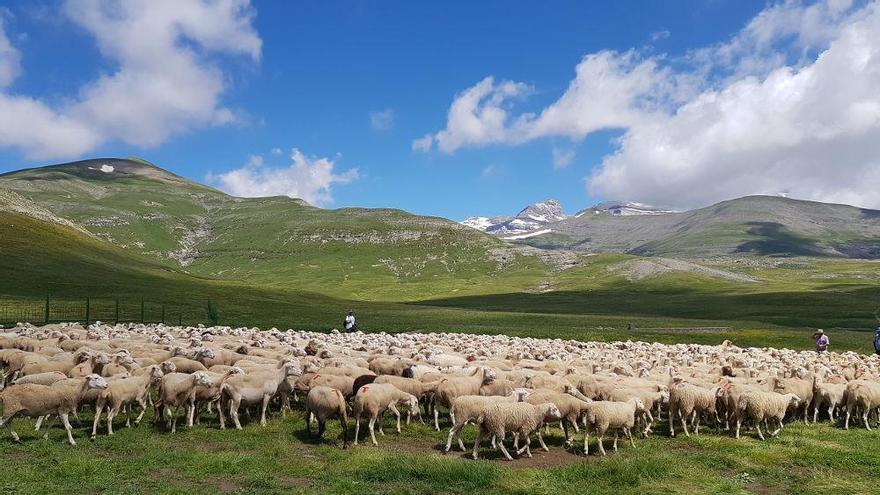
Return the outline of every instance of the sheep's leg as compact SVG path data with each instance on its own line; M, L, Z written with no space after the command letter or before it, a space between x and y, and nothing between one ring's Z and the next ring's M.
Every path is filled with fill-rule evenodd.
M834 409L835 409L833 404L830 404L828 410L828 414L832 422L836 421L835 420L834 413Z
M143 399L139 399L138 403L141 408L141 410L134 422L134 426L137 427L140 423L142 419L145 414L147 408L147 404L145 400L142 398Z
M51 415L44 415L38 417L36 422L34 428L35 431L39 431L41 428L42 424L47 417L51 417Z
M271 399L271 395L265 395L262 402L261 420L260 422L261 426L265 427L267 425L266 414L269 403Z
M389 407L396 417L396 425L397 433L401 433L401 416L399 411L394 404L390 404Z
M635 445L633 439L631 430L629 428L625 428L624 431L624 432L629 439L633 448L635 448Z
M679 409L678 413L682 428L684 431L686 436L690 436L688 429L687 421L686 416L688 415L682 415L682 413L680 409Z
M72 428L69 421L67 413L63 413L59 415L67 433L68 441L71 446L76 446L76 443L72 435Z
M603 444L604 431L600 430L598 434L598 440L600 453L604 456L607 455Z
M238 402L233 398L230 402L230 415L232 418L234 423L237 430L242 430L242 428L239 419L238 410L240 402L240 398Z
M504 445L503 438L498 442L498 444L499 448L502 452L505 457L508 461L513 461L513 459L509 453Z
M549 449L546 445L540 432L539 430L536 434L540 445L543 450L549 453Z
M648 411L645 411L646 415L646 426L644 432L645 437L647 437L649 433L651 433L652 432L651 427L653 423L654 419L653 415L652 415L650 410L646 410Z
M460 428L456 435L459 447L462 452L466 452L466 448L461 436L461 433ZM493 438L493 445L494 443L494 436Z
M448 453L451 449L451 445L454 434L457 436L457 434L460 429L460 425L453 425L450 430L448 435L446 444L444 452ZM461 439L458 437L459 442L461 443Z
M119 406L114 406L107 412L107 425L108 435L114 435L113 428L113 419L118 415L119 411Z
M93 426L91 434L91 440L93 441L96 439L97 429L99 421L103 408L103 404L98 403L95 407L96 407L93 423ZM108 414L109 417L109 411Z
M618 450L618 444L619 430L615 428L613 445L613 449L616 453Z
M318 420L318 429L317 436L320 440L322 438L325 430L326 424L327 423L323 420Z
M848 405L845 420L845 429L848 430L849 428L849 423L852 409L852 405Z
M436 407L434 407L433 413L434 419L435 430L440 432L439 421L439 413Z
M194 399L189 402L188 406L187 425L186 423L187 428L192 428L194 423L195 411L195 401Z
M756 423L756 427L759 438L763 441L765 439L761 431L760 426L760 421L759 421L757 422Z
M50 419L49 423L46 428L46 430L43 436L43 440L48 440L49 436L49 432L54 425L57 418L57 416L52 416Z
M866 429L870 431L871 430L868 419L869 411L866 407L865 411L862 416Z
M776 437L783 428L783 423L782 418L777 417L776 419L777 423L777 429L773 432L771 433L771 437Z
M701 417L702 415L700 414L695 410L692 415L692 425L694 429L695 435L699 435L699 429Z
M378 443L375 437L375 430L374 426L376 421L376 416L374 416L370 418L368 425L370 433L372 444L373 442L374 446L378 446Z
M585 425L584 432L585 430L584 439L584 453L585 455L589 455L589 451L588 447L589 441L590 432L589 428Z
M20 443L20 439L18 434L13 430L12 426L13 416L11 415L0 419L0 426L5 426L10 433L15 443Z
M741 420L742 419L738 418L736 420L736 429L735 438L738 439L740 438L740 434Z
M813 423L816 423L818 418L819 405L818 403L814 406L813 417Z
M480 430L475 441L472 453L472 458L475 460L479 459L478 458L478 451L482 436L482 428L480 428Z
M226 426L225 425L225 415L224 415L222 406L221 406L218 401L217 408L217 412L220 424L220 428L221 430L225 430Z
M570 446L573 441L573 440L570 435L568 427L568 421L566 420L562 420L564 421L561 421L565 438L566 438L565 445L566 447Z
M133 406L131 403L125 405L126 411L126 428L130 428L131 426L131 417Z
M359 432L360 426L360 418L359 416L355 418L356 426L354 440L354 445L358 445Z
M671 407L670 407L668 415L669 417L668 421L670 430L670 436L675 438L674 419L673 408Z
M455 424L455 416L454 412L452 408L449 409L450 422L453 424Z

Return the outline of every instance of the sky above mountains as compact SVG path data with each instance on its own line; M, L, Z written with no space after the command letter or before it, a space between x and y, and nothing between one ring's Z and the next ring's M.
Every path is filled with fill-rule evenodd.
M794 197L880 208L880 42L880 9L877 2L830 0L815 2L500 2L267 2L240 0L68 0L0 3L0 172L87 157L137 155L179 174L243 196L288 194L321 206L383 206L458 219L518 211L523 205L554 196L573 211L605 199L629 200L682 210L748 194L785 194Z

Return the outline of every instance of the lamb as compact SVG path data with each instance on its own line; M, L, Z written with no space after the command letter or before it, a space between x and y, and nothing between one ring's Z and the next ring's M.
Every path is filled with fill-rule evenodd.
M166 362L175 365L176 372L181 373L193 373L197 371L207 371L207 368L200 362L183 357L177 356L166 360L160 364L167 367ZM166 370L163 366L163 372Z
M625 436L629 438L633 448L636 448L630 431L635 423L636 414L645 410L645 405L639 398L635 397L625 402L605 401L594 402L588 406L584 421L584 454L589 456L589 438L591 429L598 433L599 449L602 455L606 455L603 443L604 434L609 429L615 429L615 436L613 448L617 451L618 430L622 430Z
M559 409L561 416L561 421L566 440L565 445L569 446L573 441L568 427L574 428L575 432L579 432L577 424L579 420L588 409L589 405L592 401L588 399L589 403L569 394L544 389L533 391L524 401L535 405L543 403L553 403Z
M837 407L843 405L845 396L846 383L836 383L824 382L817 378L814 382L813 405L814 409L813 414L813 423L817 421L820 407L827 406L828 415L831 422L835 420L834 412Z
M525 438L525 445L517 450L517 454L526 452L527 457L531 457L529 434L535 432L544 451L550 450L544 444L540 429L546 421L559 421L562 416L557 406L551 403L544 403L536 405L525 402L501 403L491 406L478 420L480 430L473 447L472 458L478 459L479 446L483 435L487 434L495 436L498 440L498 445L507 460L512 461L513 459L505 447L503 441L507 431L514 432L518 438Z
M305 413L307 432L311 435L311 422L313 417L318 421L318 428L317 435L320 440L323 436L327 419L339 418L343 433L343 448L347 448L348 443L347 438L347 405L343 394L337 389L324 386L312 387L307 396Z
M783 420L789 408L798 408L800 400L795 393L781 394L776 392L750 391L742 394L739 398L737 405L736 438L740 438L740 429L743 418L752 419L755 423L758 435L761 440L765 439L760 428L760 422L765 421L776 420L778 427L770 436L776 436L783 427Z
M107 435L114 435L112 427L113 420L123 406L129 406L126 418L126 426L131 427L131 403L136 402L141 407L141 411L135 420L135 425L139 424L145 413L147 405L147 397L150 385L158 385L164 375L158 366L151 366L148 372L126 379L109 382L107 389L100 394L95 406L95 412L91 437L92 441L96 438L98 424L104 407L109 406L107 414Z
M196 387L210 387L212 382L210 378L204 371L198 371L190 374L173 372L164 375L159 386L159 400L156 404L156 420L171 414L170 407L175 407L175 411L168 420L170 424L171 432L175 434L178 412L181 406L186 406L188 410L188 416L187 424L191 424L194 413Z
M440 431L437 405L444 405L449 408L456 397L464 395L480 395L480 387L496 378L496 373L490 368L477 368L472 376L449 378L439 384L435 394L434 417L434 422L436 431ZM453 424L456 422L454 416L451 412L450 419Z
M608 394L608 400L621 402L625 402L634 397L639 398L644 405L644 410L638 413L636 420L642 419L646 425L643 433L646 437L652 432L651 427L653 423L654 419L652 412L656 407L658 410L660 405L669 401L669 392L665 390L653 390L634 388L621 388L612 390Z
M353 406L353 413L356 423L354 445L358 444L359 436L360 420L363 415L367 415L369 419L368 425L372 442L374 445L378 446L375 436L374 429L375 423L386 409L390 409L397 417L397 432L401 433L400 420L400 413L397 409L396 404L408 404L412 415L418 413L418 402L415 396L398 389L392 384L374 384L360 387L355 396ZM380 434L385 435L380 420L379 427Z
M60 417L66 431L69 444L75 447L76 443L73 438L71 426L68 418L77 408L80 398L86 391L106 389L107 383L105 379L95 374L79 379L77 388L57 383L51 386L32 384L13 385L0 392L0 399L4 407L3 415L0 419L0 426L6 426L15 442L20 442L19 436L12 428L12 419L19 414L31 417L39 417L49 415L56 415ZM48 438L48 431L43 437Z
M849 429L849 422L852 412L857 409L861 410L863 422L866 428L870 430L868 419L869 413L880 407L880 383L868 380L863 380L859 379L847 383L845 390L846 403L847 409L845 421L845 429Z
M235 375L226 380L221 387L221 391L229 400L229 411L237 430L242 429L239 419L238 411L242 401L246 404L262 403L260 426L266 426L266 412L270 401L276 394L282 381L290 377L301 375L301 368L299 362L293 359L279 362L275 368L261 371L256 371L251 374Z
M813 398L813 379L789 378L775 378L770 381L771 390L783 394L793 393L799 397L799 408L795 411L795 415L803 414L804 424L809 424L809 417L808 410Z
M470 395L460 396L455 399L450 409L455 418L455 422L451 428L446 441L445 452L449 452L451 448L451 444L453 436L457 437L458 445L462 451L466 451L460 432L463 427L470 422L477 421L485 412L490 407L498 403L507 402L519 402L524 400L529 395L529 391L517 390L506 396L490 396ZM496 447L494 436L492 446Z
M690 416L692 421L695 425L695 434L698 434L700 417L705 414L717 420L716 407L716 401L719 387L708 389L675 379L669 389L669 416L670 436L675 437L674 418L677 414L686 436L690 436L687 425L687 420Z

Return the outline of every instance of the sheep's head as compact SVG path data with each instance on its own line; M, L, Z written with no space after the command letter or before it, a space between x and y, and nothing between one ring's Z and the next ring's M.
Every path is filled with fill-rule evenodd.
M546 403L542 405L545 412L544 417L545 421L555 421L561 419L562 417L561 411L559 409L555 404L550 403Z
M405 399L406 403L407 403L410 410L410 418L420 418L420 410L418 400L414 395L409 394Z
M85 377L86 388L90 389L94 389L101 390L106 389L108 385L106 379L97 374L90 374Z
M154 365L150 367L150 383L154 385L158 384L161 380L164 375L163 370L158 366Z
M210 376L206 372L202 371L197 371L192 374L194 386L209 387L213 385L213 381Z
M646 409L644 402L641 399L637 398L632 398L629 402L634 405L636 413L637 412L644 412Z
M800 403L800 399L797 395L789 393L790 394L786 394L786 397L788 401L788 407L789 409L798 407Z
M160 364L161 371L166 374L172 373L176 372L176 366L173 362L169 361L165 361Z
M111 361L111 357L104 353L99 353L94 356L94 363L100 365L105 365L110 363Z
M206 359L214 359L216 358L216 354L212 349L208 348L203 348L198 351L196 355L197 359L201 358Z

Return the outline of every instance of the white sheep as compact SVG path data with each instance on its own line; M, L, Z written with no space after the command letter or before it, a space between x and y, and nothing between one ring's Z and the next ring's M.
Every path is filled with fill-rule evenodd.
M159 387L159 400L156 404L156 420L159 420L165 416L169 416L168 421L172 433L176 433L176 425L179 409L184 405L187 409L187 425L191 424L194 415L196 387L209 387L212 383L210 377L203 371L197 371L191 374L183 373L167 373L162 377ZM173 414L169 411L171 407L175 407Z
M684 381L674 380L669 389L669 418L670 436L675 437L674 421L675 415L679 419L686 436L690 436L687 425L688 418L695 426L695 434L698 434L701 415L707 415L717 421L716 406L716 401L720 387L715 387L710 390Z
M13 385L0 392L0 399L4 407L3 415L0 419L0 426L6 426L15 442L20 442L19 436L12 428L12 419L18 415L25 415L31 417L38 417L50 415L56 415L60 417L66 431L70 445L77 445L72 435L72 431L68 416L75 411L83 394L90 390L104 390L108 385L104 378L96 374L92 374L77 380L77 386L70 386L64 380L50 386L34 384ZM43 438L49 437L47 431Z
M501 403L493 405L478 419L480 429L473 448L472 457L478 459L479 445L484 434L493 435L497 440L498 445L507 460L513 460L504 445L504 439L507 431L514 432L518 438L525 438L525 445L517 450L517 454L526 452L527 457L532 457L530 449L530 434L535 432L540 444L545 451L549 450L544 443L540 430L546 421L559 421L562 416L556 405L551 403L544 403L536 405L525 402L517 402L515 403Z
M813 423L817 421L820 407L827 407L828 416L831 421L835 421L835 409L844 403L846 383L836 383L826 382L816 379L814 383L813 406L814 406L813 417Z
M869 380L860 380L849 381L846 386L845 393L847 410L845 420L845 429L849 429L849 423L851 415L855 409L861 411L863 422L866 428L870 430L868 418L869 414L876 409L880 408L880 383Z
M346 448L348 444L347 437L347 406L344 395L337 389L324 386L316 386L311 389L308 394L306 400L305 418L306 420L307 432L311 434L311 422L313 418L317 420L318 424L318 428L317 435L319 439L323 436L327 419L339 418L343 433L343 448Z
M485 384L495 379L498 375L490 368L478 368L474 371L472 376L447 378L438 385L435 395L434 414L434 423L436 431L440 431L439 424L439 413L436 405L444 405L447 409L451 407L452 403L456 397L464 395L480 395L480 388ZM450 413L450 420L454 425L455 421L454 416Z
M740 438L740 429L743 419L751 419L755 424L760 440L765 440L760 428L761 422L766 420L769 426L770 420L775 420L778 428L769 435L776 436L783 427L783 420L788 410L799 406L800 400L795 393L781 394L776 392L760 391L749 391L740 395L737 406L736 432L735 437Z
M520 402L531 393L524 389L519 389L506 396L488 396L472 395L458 396L453 402L450 411L455 418L455 422L450 429L445 448L445 452L451 451L451 443L454 435L456 438L459 446L462 451L467 451L461 437L461 430L468 423L477 421L485 412L488 408L496 404L504 402ZM492 443L492 447L496 448L496 440L493 436Z
M373 445L378 445L374 432L375 423L386 409L390 409L396 416L397 421L396 425L397 433L401 433L400 413L396 407L397 404L408 404L411 416L418 413L418 402L415 396L401 390L390 384L372 384L362 386L357 392L355 396L352 409L356 424L354 444L358 444L359 436L360 420L363 415L367 415L369 419L368 425ZM380 420L379 425L380 434L385 435Z
M128 406L128 412L126 416L126 426L129 427L131 423L131 403L135 402L142 408L135 421L135 425L139 424L146 410L147 404L147 397L151 385L158 385L164 375L158 366L151 366L148 372L130 378L108 382L107 388L100 394L95 406L95 412L91 437L93 441L96 437L98 424L104 407L109 406L107 414L107 435L114 435L112 427L113 420L123 406Z
M301 365L294 358L279 362L273 369L264 369L258 372L254 371L248 374L238 374L230 377L221 386L222 393L229 398L229 411L237 430L242 429L239 419L238 411L242 401L246 404L261 404L261 417L260 422L261 426L267 426L266 413L270 401L277 393L281 382L290 377L300 376L301 372Z
M615 435L613 447L616 452L619 431L623 432L625 436L629 438L634 449L635 446L631 432L635 422L635 415L645 410L645 405L639 398L634 397L624 402L608 401L599 401L591 403L587 408L584 418L584 454L589 455L589 444L590 430L596 430L598 437L599 449L602 455L606 455L603 443L604 434L610 429L615 430Z

